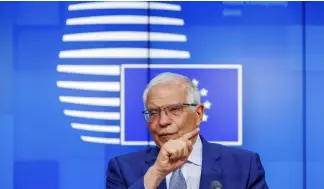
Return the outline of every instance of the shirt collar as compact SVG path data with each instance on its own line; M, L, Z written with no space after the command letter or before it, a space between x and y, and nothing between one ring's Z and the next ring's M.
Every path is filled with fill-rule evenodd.
M202 142L199 135L198 134L195 144L193 145L193 149L191 153L188 158L188 161L194 164L201 166L202 164Z

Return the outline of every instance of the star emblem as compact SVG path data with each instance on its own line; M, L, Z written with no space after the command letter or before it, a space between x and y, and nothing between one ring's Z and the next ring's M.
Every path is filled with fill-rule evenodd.
M204 106L206 109L210 109L210 108L212 104L211 104L208 100L204 102Z
M203 117L202 121L205 122L207 122L208 118L208 115L204 114Z
M208 90L207 90L204 88L200 90L201 97L202 96L207 96Z
M198 87L199 81L197 79L193 79L192 82L196 87Z

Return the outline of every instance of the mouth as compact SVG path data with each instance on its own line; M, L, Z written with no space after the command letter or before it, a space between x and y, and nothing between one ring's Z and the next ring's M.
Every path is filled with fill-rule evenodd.
M163 140L168 140L172 139L176 137L176 133L166 133L164 134L160 134L159 137Z
M174 133L161 133L163 134L159 134L159 136L166 136L176 134Z

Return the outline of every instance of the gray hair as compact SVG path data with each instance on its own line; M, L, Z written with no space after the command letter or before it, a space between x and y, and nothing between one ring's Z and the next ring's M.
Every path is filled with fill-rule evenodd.
M163 72L165 73L161 73L152 79L149 83L144 91L143 95L143 99L144 107L146 107L146 103L147 97L149 91L152 87L157 85L160 84L172 83L179 84L184 81L184 85L186 94L186 99L188 102L186 103L199 104L200 104L200 95L197 86L193 84L193 82L187 77L179 74L168 72Z

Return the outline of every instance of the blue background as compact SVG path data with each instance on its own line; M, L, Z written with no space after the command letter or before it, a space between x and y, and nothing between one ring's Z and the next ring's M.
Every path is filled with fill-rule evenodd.
M297 189L308 188L320 188L323 177L324 161L323 135L324 93L324 52L324 21L323 17L324 3L318 2L300 2L264 4L257 2L242 3L202 2L175 2L183 7L181 12L171 12L169 16L180 17L186 21L184 27L134 26L136 30L165 31L170 29L187 35L188 42L171 44L153 42L145 45L152 47L182 49L190 51L192 57L187 60L170 60L170 63L207 64L243 64L243 147L260 153L265 168L267 180L271 188L293 188ZM81 142L79 131L71 129L69 125L70 119L62 114L64 106L58 100L58 96L63 93L56 86L56 81L62 77L56 71L56 66L63 62L58 57L58 51L71 48L71 44L62 44L62 34L72 32L77 32L78 28L65 26L65 20L69 17L76 17L80 13L67 11L68 2L24 2L8 3L0 2L0 9L0 138L0 189L97 189L105 187L105 171L110 158L117 155L145 148L135 146L103 145ZM136 12L158 16L162 12L141 10ZM136 60L136 63L160 63L164 60ZM125 63L118 60L111 61L97 60L96 63ZM115 97L120 94L110 94Z

